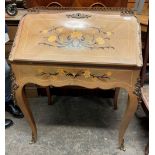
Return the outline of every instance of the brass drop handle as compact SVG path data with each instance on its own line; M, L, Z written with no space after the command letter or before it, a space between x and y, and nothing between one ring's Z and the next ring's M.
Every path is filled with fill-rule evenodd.
M50 3L45 7L47 8L52 6L53 5L57 5L59 7L63 7L60 3L56 2L52 2Z
M95 5L99 5L103 7L106 7L103 3L97 2L95 4L94 2L91 6L90 4L90 8L95 7Z

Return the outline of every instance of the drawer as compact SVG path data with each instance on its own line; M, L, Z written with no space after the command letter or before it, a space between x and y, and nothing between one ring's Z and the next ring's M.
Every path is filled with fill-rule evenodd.
M133 78L134 72L133 70L113 69L107 68L84 67L72 67L64 66L44 65L26 65L22 64L24 65L13 65L14 71L16 75L17 80L21 80L26 78L29 79L31 80L29 81L49 82L51 81L60 82L66 83L70 85L73 85L79 82L87 82L87 84L94 82L99 85L104 82L104 83L109 82L117 83L122 82L120 83L125 83L131 86L133 82Z

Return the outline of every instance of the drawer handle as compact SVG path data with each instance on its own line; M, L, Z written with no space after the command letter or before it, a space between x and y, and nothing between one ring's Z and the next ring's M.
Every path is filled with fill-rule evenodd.
M60 3L56 2L52 2L50 3L46 6L47 8L50 7L58 7L56 6L60 7L63 7Z
M97 6L95 5L99 6L98 5L102 7L106 7L103 3L97 2L95 3L94 3L91 5L90 6L91 8Z

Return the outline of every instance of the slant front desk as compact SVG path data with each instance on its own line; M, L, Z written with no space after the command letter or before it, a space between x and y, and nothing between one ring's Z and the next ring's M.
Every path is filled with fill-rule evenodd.
M122 119L119 131L119 137L118 139L120 148L123 149L124 135L130 121L136 110L138 102L139 85L138 81L140 69L142 64L140 26L135 17L128 10L110 9L100 8L99 10L83 9L78 8L74 10L69 10L65 9L53 10L42 10L31 12L24 16L20 22L14 44L9 59L11 63L12 70L13 90L12 94L13 94L18 104L22 110L32 130L32 141L36 143L37 135L37 128L31 111L27 103L24 92L24 86L29 83L32 83L43 86L52 86L56 87L69 86L78 86L92 89L97 88L103 89L120 88L124 88L127 90L129 98L126 110Z

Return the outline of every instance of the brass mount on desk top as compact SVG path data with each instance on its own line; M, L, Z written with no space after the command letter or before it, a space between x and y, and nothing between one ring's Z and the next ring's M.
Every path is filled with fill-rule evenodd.
M133 16L134 14L134 13L131 9L120 7L46 7L43 6L39 7L35 7L28 9L28 12L37 13L47 11L102 11L106 13L115 12L120 12L120 15L125 16Z

